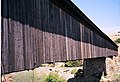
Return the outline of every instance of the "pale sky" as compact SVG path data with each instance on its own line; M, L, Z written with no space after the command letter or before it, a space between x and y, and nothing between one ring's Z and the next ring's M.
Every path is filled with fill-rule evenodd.
M92 22L98 26L105 34L109 34L114 33L120 31L120 0L71 0L75 3L74 4L78 5L76 6L79 7L80 11L81 9L83 13L91 20L92 20Z

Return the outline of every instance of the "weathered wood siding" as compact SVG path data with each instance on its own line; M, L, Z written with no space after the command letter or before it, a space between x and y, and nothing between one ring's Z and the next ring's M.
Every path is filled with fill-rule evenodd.
M1 71L6 73L10 72L23 70L28 69L32 69L39 66L44 63L49 62L63 61L81 59L89 58L102 57L106 57L110 56L117 55L117 46L108 38L103 37L102 35L90 26L87 25L87 22L84 22L83 19L77 19L73 14L77 12L68 11L68 10L61 7L60 8L60 4L54 3L58 0L55 1L51 0L2 0L2 52L2 65L5 69ZM66 5L69 7L68 3ZM63 1L65 0L60 0ZM70 14L73 13L72 15Z

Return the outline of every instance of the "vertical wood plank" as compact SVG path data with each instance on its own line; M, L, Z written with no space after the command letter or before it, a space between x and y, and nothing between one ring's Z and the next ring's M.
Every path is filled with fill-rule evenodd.
M4 70L1 71L8 72L9 71L8 64L9 66L8 61L8 48L9 50L8 45L8 20L4 18L2 20L3 26L2 27L3 31L2 38L2 56L1 54L2 60L1 58L2 61L1 62Z

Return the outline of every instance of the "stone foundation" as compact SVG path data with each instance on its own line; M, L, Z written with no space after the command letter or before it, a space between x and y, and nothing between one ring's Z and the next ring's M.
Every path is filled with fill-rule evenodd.
M101 77L104 72L104 75L106 75L106 63L105 62L106 58L93 58L91 59L85 59L83 63L83 70L78 70L78 74L77 72L75 78L72 78L67 81L69 82L100 82Z

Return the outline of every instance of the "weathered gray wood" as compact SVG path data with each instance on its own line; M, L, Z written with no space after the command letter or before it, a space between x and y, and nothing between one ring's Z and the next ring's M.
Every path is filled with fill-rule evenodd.
M32 69L39 66L44 63L54 62L59 61L64 61L82 59L100 57L106 57L110 56L117 55L117 46L105 35L93 24L78 10L70 5L71 2L68 3L67 4L65 0L58 1L60 0L29 0L2 0L3 5L2 12L2 63L4 67L5 73L10 72L23 70L28 69ZM65 2L66 5L62 6L61 2Z
M3 70L1 71L8 72L9 72L8 66L9 66L8 62L9 64L8 59L8 55L9 51L7 50L9 50L8 45L8 19L4 18L2 18L2 24L3 22L2 26L3 24L2 29L3 29L2 33L3 31L2 38L2 43L3 41L2 46L2 55L1 56L2 60L1 58L2 62L1 63L3 67Z
M23 60L24 62L23 57L23 43L22 30L22 25L18 22L14 22L15 24L14 28L13 26L14 30L14 38L15 44L14 42L15 48L14 47L15 51L15 68L16 72L18 70L23 70L24 68L24 64Z

